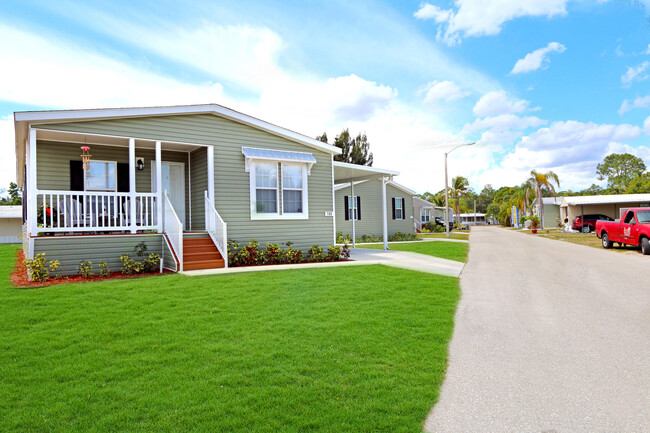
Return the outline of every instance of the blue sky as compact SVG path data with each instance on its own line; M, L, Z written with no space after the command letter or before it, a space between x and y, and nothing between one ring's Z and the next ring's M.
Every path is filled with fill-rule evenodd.
M331 138L344 128L367 133L375 156L375 165L401 171L400 182L418 191L443 188L442 154L457 142L478 141L476 146L455 151L450 157L450 175L466 175L476 190L489 183L496 186L521 184L531 169L557 171L564 188L584 188L596 182L595 167L608 153L628 151L642 157L650 167L650 41L649 0L459 0L422 2L251 1L207 1L3 2L0 6L0 55L4 66L0 71L0 141L4 155L13 155L12 113L19 110L187 104L217 102L314 137L326 131ZM0 184L4 185L15 177L11 156L0 161Z

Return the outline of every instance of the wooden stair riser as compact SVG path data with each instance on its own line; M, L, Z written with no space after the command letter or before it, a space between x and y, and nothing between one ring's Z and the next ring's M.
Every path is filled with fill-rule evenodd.
M223 259L218 260L212 260L200 261L188 262L183 264L183 268L187 271L192 270L211 269L216 268L222 268L226 266Z

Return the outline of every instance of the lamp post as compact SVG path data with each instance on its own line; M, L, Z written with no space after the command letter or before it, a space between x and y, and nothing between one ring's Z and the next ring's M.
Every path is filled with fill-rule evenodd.
M446 237L448 238L450 237L449 222L449 209L448 190L447 157L449 153L460 147L467 146L475 145L475 141L470 143L464 143L456 146L449 151L445 153L445 223Z

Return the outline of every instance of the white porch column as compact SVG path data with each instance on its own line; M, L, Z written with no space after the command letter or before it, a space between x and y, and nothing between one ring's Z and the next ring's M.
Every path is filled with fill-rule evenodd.
M214 146L207 146L207 164L208 186L208 195L214 206L216 206L215 202L214 191Z
M383 238L384 250L388 250L388 245L387 224L387 214L386 191L386 184L389 180L388 178L382 177L382 195L383 217Z
M38 232L37 211L37 196L38 192L37 183L37 161L36 154L37 134L36 130L30 128L27 143L26 156L28 169L27 170L26 176L28 176L27 183L27 190L24 195L27 197L27 211L28 231L30 236L36 236ZM33 254L30 247L30 255L34 255Z
M156 181L156 189L157 195L156 199L157 207L156 205L157 219L157 229L159 233L163 233L163 193L162 188L161 157L161 142L156 140L155 147Z
M129 142L129 180L130 184L129 193L129 214L130 216L129 221L130 229L131 233L137 233L136 218L136 182L135 175L136 177L135 156L135 139L130 137Z
M354 194L354 184L353 180L350 184L351 188L352 213L350 216L352 220L352 240L353 248L356 248L356 229L355 222L356 218L355 211L357 203Z

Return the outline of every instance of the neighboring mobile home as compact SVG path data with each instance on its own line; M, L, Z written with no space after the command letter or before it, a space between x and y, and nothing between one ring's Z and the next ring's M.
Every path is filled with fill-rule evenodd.
M106 261L114 270L120 266L119 256L131 252L137 243L144 241L151 252L162 254L165 266L173 270L185 270L227 266L227 240L246 242L254 238L262 244L293 242L295 247L304 250L315 244L326 247L334 242L333 157L341 152L338 148L294 132L215 104L188 106L25 112L15 112L17 178L24 191L25 218L23 244L27 258L45 252L48 260L60 260L62 274L73 274L81 260Z
M22 206L0 206L0 243L19 243L20 241L19 236L22 230Z
M650 194L644 193L642 194L593 195L591 196L573 196L561 197L562 201L560 207L561 217L564 221L565 217L571 222L577 217L582 215L597 214L606 215L614 219L621 219L621 209L641 207L650 207Z
M352 177L353 181L340 182L347 179L335 175L336 186L335 184L336 231L344 235L348 234L357 238L364 236L383 236L385 231L387 236L391 236L398 232L407 233L414 233L413 198L415 192L393 181L392 177L400 173L380 169L368 168L376 171L366 179ZM335 166L341 167L341 163L335 162Z
M419 197L415 196L413 198L413 205L414 227L417 232L421 231L424 224L435 221L435 217L443 218L444 214L444 207L437 207L432 203Z
M557 228L562 226L561 222L560 211L560 207L563 201L563 197L543 197L542 199L544 214L544 227L542 228L548 229L553 228ZM539 215L537 200L536 198L532 204L535 209L534 215Z

